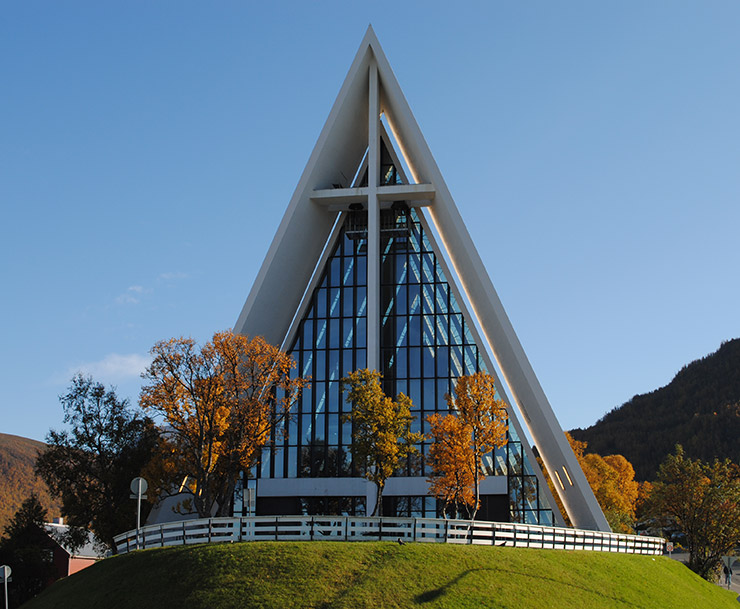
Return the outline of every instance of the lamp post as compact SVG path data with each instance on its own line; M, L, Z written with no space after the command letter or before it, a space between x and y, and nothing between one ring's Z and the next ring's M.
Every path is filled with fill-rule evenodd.
M2 565L0 568L0 573L2 577L4 585L5 601L5 609L8 609L8 597L7 584L10 578L12 571L10 567L6 565Z
M140 512L141 500L142 498L146 499L147 495L144 494L148 487L147 481L141 477L137 477L132 480L130 487L132 494L130 497L137 499L137 517L136 540L136 550L140 548L139 544L140 528Z

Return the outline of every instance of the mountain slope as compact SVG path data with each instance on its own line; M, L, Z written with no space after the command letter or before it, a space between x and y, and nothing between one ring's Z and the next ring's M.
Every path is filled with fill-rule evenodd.
M50 609L59 607L124 609L133 608L187 607L191 609L348 608L356 609L386 607L472 608L491 607L561 609L576 607L606 609L632 607L669 609L707 607L737 607L736 594L704 581L681 564L668 558L604 553L424 543L411 543L401 546L393 542L248 542L231 544L198 545L141 551L109 558L55 584L25 605L23 609Z
M34 473L34 465L38 452L45 449L46 444L31 439L13 435L0 433L0 536L2 536L5 526L25 499L33 492L37 494L42 505L49 510L48 515L49 519L60 516L60 504L51 498L44 482L37 478Z
M588 443L587 451L602 455L622 454L633 464L638 480L651 480L655 478L658 466L679 442L689 456L706 460L729 457L736 462L740 461L740 338L723 343L717 351L684 367L668 385L647 394L637 395L626 403L608 413L593 425L585 429L575 429L570 432L574 438Z

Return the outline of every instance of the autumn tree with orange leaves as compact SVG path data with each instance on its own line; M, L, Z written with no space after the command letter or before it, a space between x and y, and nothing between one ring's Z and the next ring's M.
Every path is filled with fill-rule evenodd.
M153 361L142 376L149 382L142 390L140 401L144 409L162 415L167 431L163 451L163 469L175 473L184 479L180 490L192 494L192 505L201 517L231 514L234 490L242 472L255 465L263 447L269 444L274 431L289 415L291 407L308 381L290 373L295 364L291 357L259 337L250 338L226 331L215 333L212 340L199 347L192 338L175 338L157 343L152 349Z
M429 490L431 494L443 502L445 516L454 518L464 513L469 513L475 504L474 485L474 460L470 442L471 434L470 429L455 415L443 416L437 413L426 418L430 425L430 431L427 437L432 441L426 460L431 470Z
M380 384L381 374L375 370L361 369L342 379L343 389L347 392L346 401L352 404L351 412L345 419L352 422L352 454L356 465L365 471L365 477L376 485L376 501L372 516L382 512L382 495L386 481L399 467L403 459L419 450L413 445L422 440L422 434L410 432L410 426L415 417L410 412L412 403L409 397L400 393L395 401L384 394Z
M470 507L471 518L474 519L480 504L480 482L486 478L483 463L484 457L496 448L506 445L507 414L504 402L498 398L493 378L485 372L478 372L472 375L465 375L458 378L453 396L447 395L448 406L457 414L446 415L443 419L440 415L432 415L427 419L432 427L430 438L432 442L428 459L432 472L430 479L433 494L447 503L451 498ZM448 417L458 418L455 423Z
M644 494L649 491L649 484L640 485L634 478L636 474L631 463L621 454L603 456L593 453L586 453L588 443L576 440L566 431L566 437L601 508L612 530L621 533L632 533L635 520L638 500L645 502ZM538 459L557 504L568 525L570 523L554 484L542 460Z

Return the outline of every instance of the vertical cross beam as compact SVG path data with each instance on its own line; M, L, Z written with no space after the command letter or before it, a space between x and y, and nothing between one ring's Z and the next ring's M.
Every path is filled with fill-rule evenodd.
M380 370L379 340L380 336L380 229L380 213L377 192L379 180L380 149L379 142L379 92L377 63L374 58L370 63L369 70L368 150L368 204L367 285L367 368L371 370Z

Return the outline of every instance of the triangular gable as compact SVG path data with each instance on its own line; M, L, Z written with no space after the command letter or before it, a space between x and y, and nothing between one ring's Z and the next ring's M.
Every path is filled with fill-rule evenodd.
M554 473L554 483L573 524L580 528L609 531L609 527L511 325L485 268L372 28L368 29L302 176L235 327L236 332L251 335L261 335L274 344L283 344L306 291L341 209L364 202L376 211L370 213L369 226L373 226L372 213L377 213L378 204L388 206L395 200L402 199L413 205L425 205L449 257L460 284L515 401L549 471ZM354 176L369 146L379 156L377 142L384 138L379 118L382 111L411 173L411 184L400 186L351 187L346 176ZM377 300L368 300L368 323L377 317ZM368 275L372 275L375 256L370 242ZM369 344L368 364L371 368L378 357ZM369 155L367 166L377 169L379 159ZM370 108L379 115L375 123L368 116Z

